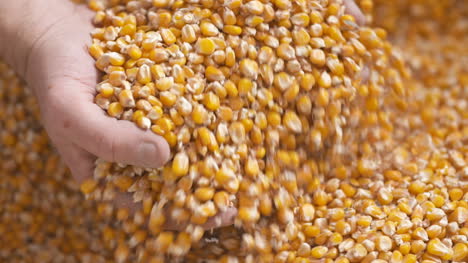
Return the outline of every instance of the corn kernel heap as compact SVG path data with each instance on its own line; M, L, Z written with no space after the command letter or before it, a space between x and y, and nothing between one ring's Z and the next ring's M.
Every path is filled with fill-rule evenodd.
M23 84L5 64L0 61L0 160L0 241L0 262L22 263L37 262L83 262L87 263L101 262L103 258L112 259L113 253L112 248L106 247L102 237L108 228L113 228L115 224L105 219L95 212L96 207L94 202L85 202L84 198L77 188L65 166L60 161L58 156L50 146L47 135L40 125L38 113L39 109L31 90L25 88ZM105 211L109 209L109 205L101 204L100 210ZM114 231L116 240L120 231Z
M194 244L182 262L254 262L336 262L411 263L468 262L468 150L466 146L468 139L468 74L466 70L468 6L461 1L422 1L418 0L390 1L378 0L375 4L375 24L390 30L390 36L404 51L401 57L384 41L385 49L394 55L383 55L381 62L374 61L377 52L368 52L371 76L367 85L352 84L357 88L354 102L362 108L347 104L351 112L346 115L347 123L343 129L342 142L346 152L331 160L323 151L311 162L312 182L303 197L293 200L298 206L293 224L287 224L286 234L282 236L277 230L282 226L274 216L260 219L254 229L245 223L238 229L232 227L215 230ZM154 252L163 248L172 251L188 238L193 239L195 235L165 232L156 238L145 226L148 211L139 211L133 216L123 209L115 209L107 204L94 206L93 202L83 202L69 176L62 170L38 123L37 108L30 94L4 65L0 65L0 196L0 262L174 262ZM380 73L388 79L395 73L382 62L394 60L393 56L403 58L414 72L412 78L403 80L407 99L393 96L391 92L382 93ZM117 184L123 190L127 189L144 176L130 176L140 169L142 175L152 171L118 165L100 164L101 168L107 166L112 175L106 177L109 185L86 184L85 190ZM358 1L371 21L373 4L371 0ZM156 196L163 182L151 182L152 190ZM372 110L372 100L378 100L379 110ZM406 75L399 61L393 66ZM271 188L282 185L273 177ZM289 239L277 249L278 239ZM89 2L95 8L101 5L97 2ZM384 30L377 30L379 36L384 37ZM238 203L246 201L238 195ZM271 208L276 211L275 203Z
M94 178L86 182L83 189L90 198L110 199L116 190L131 191L136 202L143 201L142 214L147 217L150 234L156 237L155 252L179 256L188 253L191 243L198 243L203 233L201 226L209 218L226 209L231 203L238 208L236 226L242 226L244 253L258 255L271 251L280 252L297 236L298 229L312 222L316 216L325 217L325 211L315 211L317 206L340 202L321 189L320 182L328 175L346 146L356 140L344 137L354 135L342 130L348 120L358 123L365 134L364 127L388 124L388 117L382 109L391 107L393 103L382 105L385 98L403 102L399 97L404 95L400 74L407 75L401 59L384 40L385 32L358 27L351 16L345 14L342 2L308 1L293 2L285 1L210 1L145 1L115 2L105 11L98 11L94 21L99 27L92 32L93 40L89 53L96 59L96 67L106 73L104 81L97 86L96 103L114 117L135 122L140 128L149 129L167 139L174 154L172 161L160 170L148 170L100 162ZM189 224L170 246L158 244L172 240L172 233L161 232L165 221L164 208L169 209L169 220ZM361 159L359 168L364 176L371 176L375 165L371 160ZM369 86L359 87L361 69L365 63L370 67ZM361 103L352 103L363 101L373 120L360 121L358 113ZM376 129L372 139L385 141L388 132ZM370 214L379 218L384 214L376 205L369 205ZM347 215L341 207L333 217L338 221ZM342 166L334 172L346 178L346 167ZM329 187L336 190L340 187L339 180L335 178ZM107 176L107 183L98 188L98 180ZM346 155L356 156L351 149Z

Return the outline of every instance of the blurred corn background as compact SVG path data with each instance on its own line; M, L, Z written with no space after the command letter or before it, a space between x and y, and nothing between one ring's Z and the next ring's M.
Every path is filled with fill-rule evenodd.
M91 1L86 4L96 11L90 53L105 76L97 88L96 103L112 117L129 120L164 137L171 146L173 158L165 168L154 170L98 161L94 177L77 188L68 171L52 148L42 127L33 95L6 65L0 63L0 172L0 262L353 262L428 263L468 261L468 67L467 61L468 5L461 1L357 0L371 27L359 27L353 17L344 13L341 1L188 1ZM200 226L210 217L232 205L238 208L239 213L233 226L205 232ZM142 209L133 214L106 202L119 192L129 192L135 201L142 202ZM182 232L164 231L163 222L174 219L189 224Z

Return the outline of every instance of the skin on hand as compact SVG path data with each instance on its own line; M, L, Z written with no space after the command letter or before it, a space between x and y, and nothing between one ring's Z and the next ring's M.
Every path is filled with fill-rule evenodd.
M0 2L0 33L7 37L6 41L0 41L0 50L5 52L1 54L27 82L33 89L40 105L42 121L51 140L79 183L92 176L96 157L112 162L118 162L138 166L156 168L161 166L169 160L170 148L165 140L149 131L142 131L133 123L108 117L105 112L94 103L95 87L100 77L94 66L94 61L86 50L91 39L89 34L93 28L91 21L94 13L83 6L78 6L66 0L20 0ZM232 208L208 220L204 227L208 229L232 224L237 213L236 209ZM348 12L355 16L358 23L364 23L364 17L353 0L344 0ZM115 202L118 206L133 209L137 208L129 195L122 194L116 198ZM183 229L176 223L167 225L167 229ZM1 19L7 15L22 20Z
M345 10L345 12L355 17L357 23L362 26L366 24L365 17L361 10L357 5L354 0L344 0Z

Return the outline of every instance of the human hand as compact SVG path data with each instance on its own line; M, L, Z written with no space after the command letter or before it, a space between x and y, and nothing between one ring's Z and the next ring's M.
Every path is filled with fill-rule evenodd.
M365 22L365 17L361 10L356 3L355 0L344 0L344 4L346 9L345 12L355 17L357 23L362 26L363 25L365 25L366 21Z
M21 12L18 16L23 18L23 26L8 30L15 31L9 42L19 44L14 48L6 46L13 54L4 55L34 91L40 105L42 122L52 142L71 171L75 180L80 183L93 175L96 157L112 162L116 162L143 167L156 168L167 162L170 152L167 142L150 131L143 131L131 122L108 117L103 110L94 103L95 87L100 77L94 65L94 61L86 49L91 40L89 33L94 28L91 24L93 13L84 6L78 6L66 0L20 0L26 8L19 7L16 11ZM211 219L203 226L208 229L218 226L217 221L221 222L220 226L232 224L237 211L230 209ZM134 210L139 206L133 202L129 194L116 195L114 202L118 206ZM179 230L183 227L174 223L165 225L167 229ZM0 8L4 8L2 3Z
M19 1L0 4L0 15L13 12L21 21L17 23L0 20L0 31L10 39L0 44L0 50L8 50L3 55L33 89L39 101L43 123L52 141L71 170L75 179L80 182L93 175L95 157L109 161L154 168L163 165L169 157L169 148L164 139L148 131L142 131L130 122L118 120L109 117L94 103L95 89L99 76L94 67L94 61L87 53L87 46L90 42L89 32L94 28L90 23L93 13L83 6L77 6L68 1L60 0L19 0ZM345 0L347 12L355 16L359 24L364 23L364 17L353 0ZM234 208L219 215L222 225L232 224L236 212ZM118 206L132 208L136 207L129 196L117 196L115 200ZM206 228L214 227L216 220L212 218L205 224ZM178 228L169 224L168 228ZM7 46L7 42L13 43Z

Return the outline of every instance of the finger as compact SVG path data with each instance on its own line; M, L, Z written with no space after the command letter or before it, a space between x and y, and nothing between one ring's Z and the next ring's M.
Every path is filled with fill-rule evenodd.
M111 162L116 162L144 167L155 168L162 166L168 160L170 151L167 143L165 139L149 131L144 131L138 128L135 124L128 121L118 120L107 116L92 100L93 95L86 93L69 91L71 90L61 89L57 89L51 95L54 106L51 111L63 112L66 117L61 123L55 123L63 130L62 134L66 134L70 140L88 152L105 160ZM75 101L72 105L65 98L73 97ZM80 87L72 87L76 90Z
M93 174L95 157L73 144L65 142L59 141L55 143L57 145L57 149L61 157L67 165L71 171L73 178L80 184L87 179L91 178Z
M112 203L116 205L117 207L122 208L128 209L131 215L135 214L136 212L141 210L142 206L141 207L141 202L137 203L134 202L131 193L117 192L114 197L112 201Z
M235 219L237 215L237 209L234 207L229 207L229 208L214 217L209 218L207 222L201 226L205 229L205 230L222 227L228 226L233 224Z
M237 214L237 209L233 207L230 207L224 211L217 214L216 216L208 218L207 222L206 222L200 226L205 230L210 230L210 229L222 227L232 225L234 222L235 218ZM168 230L177 231L184 231L188 224L188 223L181 224L172 220L168 220L164 225L164 229Z
M149 131L144 131L138 128L135 124L128 121L119 120L106 116L98 106L92 104L87 106L83 109L88 117L84 121L77 123L76 132L76 138L82 140L81 145L83 148L107 161L116 162L144 167L156 168L161 166L168 161L170 151L169 147L165 139Z
M362 26L363 25L366 23L365 17L361 10L357 5L354 0L345 0L344 3L346 9L345 12L355 17L357 23Z
M71 170L73 178L80 184L84 182L87 179L91 178L93 175L95 167L95 157L73 144L66 143L60 140L55 144L59 145L57 148L58 152L69 168ZM141 204L133 202L132 195L128 193L117 192L113 198L111 202L120 208L125 208L129 210L133 214L141 208Z

